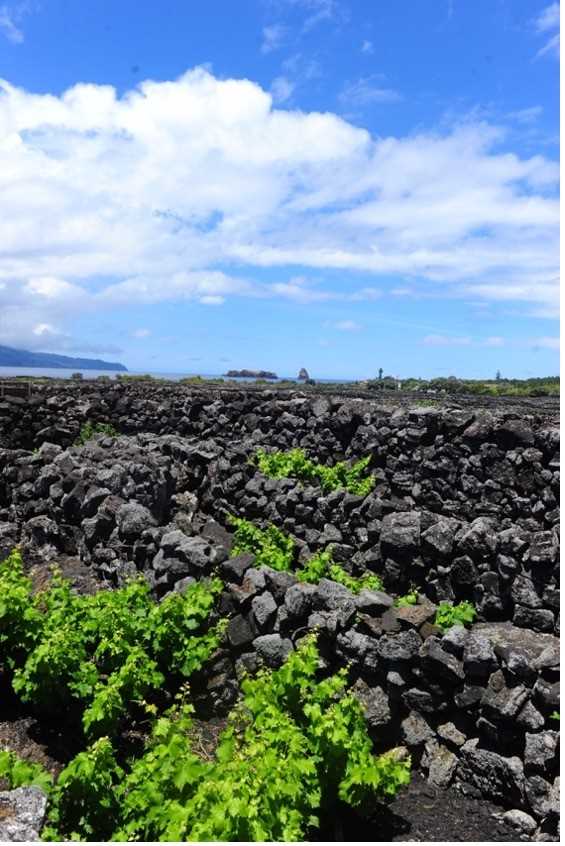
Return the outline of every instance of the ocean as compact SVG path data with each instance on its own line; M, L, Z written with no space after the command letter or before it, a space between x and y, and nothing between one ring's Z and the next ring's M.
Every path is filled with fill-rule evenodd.
M30 379L44 377L60 379L70 379L73 373L81 372L85 380L94 379L98 376L106 376L114 379L117 375L148 375L158 378L174 381L199 375L204 379L216 379L221 378L231 382L255 381L247 377L227 377L220 375L185 373L166 373L147 371L130 371L123 373L116 371L90 370L55 368L0 367L0 379L10 377L26 377ZM328 383L336 382L347 383L357 381L349 379L316 379L317 382ZM276 380L268 380L274 383L282 381L300 382L296 377L280 377Z

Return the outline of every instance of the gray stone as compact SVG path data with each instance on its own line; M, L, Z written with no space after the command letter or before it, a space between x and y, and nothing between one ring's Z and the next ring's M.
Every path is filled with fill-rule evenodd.
M441 640L442 649L458 658L462 658L465 645L470 633L464 626L457 625L450 628L443 636Z
M420 514L416 512L396 512L383 517L380 540L380 547L383 558L389 556L395 560L401 561L406 560L418 553L420 542Z
M534 660L533 665L534 669L538 671L542 671L546 669L559 669L560 663L560 651L559 640L557 643L546 646L540 655Z
M141 535L144 530L157 524L155 519L149 510L144 506L137 502L128 502L120 507L116 515L116 519L121 536L127 539L133 539Z
M39 841L40 833L44 823L47 805L47 797L38 787L20 787L16 789L0 792L0 840L6 842Z
M492 675L481 702L483 713L497 720L512 720L517 714L530 696L530 692L528 688L522 685L517 685L510 688L506 687L504 683L504 675L499 671ZM501 684L496 683L500 677Z
M257 634L254 624L247 618L240 614L230 620L227 631L228 638L232 646L237 647L241 647L249 644L253 641Z
M428 637L420 649L420 655L423 660L423 666L450 684L455 685L462 683L465 679L465 674L463 668L463 664L452 655L442 649L440 639L436 637Z
M477 788L484 797L503 803L522 804L525 784L523 767L522 763L518 757L504 757L495 752L478 747L478 739L468 740L461 749L457 775L460 780Z
M438 710L436 701L429 691L416 688L410 688L402 693L402 700L408 709L414 710L420 713L434 714Z
M108 488L97 486L91 486L88 490L82 502L82 514L86 517L93 517L99 507L105 499L111 492Z
M413 711L401 722L401 736L405 744L410 747L420 746L435 736L433 730L422 716Z
M253 615L261 631L264 631L274 621L277 611L277 606L272 595L268 591L258 596L254 597L251 604Z
M296 620L307 618L312 609L314 595L316 592L316 586L305 583L298 583L292 586L286 591L284 603L288 611L289 617Z
M482 635L488 639L493 647L496 654L506 657L512 651L522 653L527 659L529 663L533 663L548 646L558 648L559 639L551 634L544 634L526 630L516 626L509 622L492 622L490 623L476 623L473 627L473 632Z
M534 687L534 699L548 710L559 710L560 698L560 687L559 682L550 683L539 677Z
M349 631L339 634L336 641L344 656L355 664L361 666L365 670L369 672L373 672L379 667L379 655L375 639L371 638L366 635L354 630Z
M250 568L254 566L255 560L255 556L249 553L244 553L224 561L220 566L222 574L226 580L236 584L241 584L245 574Z
M393 598L384 592L373 590L363 589L354 599L355 605L358 610L369 615L378 615L382 613L393 606Z
M533 834L537 827L536 821L527 813L519 809L513 809L504 813L501 818L508 826L521 833L529 836Z
M469 676L477 678L484 678L494 671L498 668L498 662L492 646L489 640L478 632L472 631L465 643L463 655L463 664L465 671Z
M265 575L267 588L273 596L277 603L283 602L288 589L297 583L297 579L292 573L284 571L276 571L267 567L261 568Z
M559 778L557 778L553 784L545 779L538 775L534 775L527 778L525 785L525 794L530 807L537 820L544 820L549 817L558 817L560 809L559 800Z
M463 529L457 536L457 546L460 553L468 555L475 561L479 561L484 558L489 558L495 554L497 550L497 545L496 524L492 519L484 517L479 517L471 523L469 527Z
M423 641L413 629L395 634L386 634L381 637L377 644L377 651L379 655L383 660L391 662L404 661L409 661L413 659L417 656Z
M451 721L438 727L437 732L438 736L453 746L459 748L466 742L466 736L460 731L456 727Z
M534 733L545 726L545 720L542 714L538 711L530 700L528 700L523 707L516 719L516 724L521 728Z
M446 561L450 558L453 547L457 523L445 520L441 520L422 533L421 539L424 552L432 561Z
M267 634L256 638L252 643L258 655L267 666L274 668L279 667L293 650L292 642L288 639L283 639L279 634Z
M444 746L437 744L436 750L428 756L428 764L429 768L428 775L428 782L434 786L443 789L447 788L451 782L455 773L457 766L457 758L455 754Z
M391 714L388 697L380 686L370 687L363 679L358 679L352 688L352 693L362 705L366 720L370 728L375 729L380 729L388 726L391 720Z
M517 575L512 584L510 594L512 599L515 603L532 609L536 609L542 607L542 600L538 595L531 580L523 575Z
M428 601L415 605L396 608L396 615L403 627L419 629L426 623L432 620L435 616L437 607Z
M531 565L535 567L552 565L558 561L559 551L559 540L556 532L552 531L543 531L534 533L531 538L530 546L525 555L525 560Z
M533 609L518 605L516 605L514 610L513 621L516 625L523 628L527 628L542 632L553 632L555 625L555 615L552 610L539 608Z
M559 733L551 730L537 733L527 733L526 738L524 758L525 768L544 773L556 762L559 743Z
M345 603L354 603L353 597L350 591L342 585L328 579L322 578L318 584L313 595L313 606L315 610L335 610Z

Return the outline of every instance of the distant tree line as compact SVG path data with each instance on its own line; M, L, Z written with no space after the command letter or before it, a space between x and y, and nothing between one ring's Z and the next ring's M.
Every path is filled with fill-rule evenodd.
M533 397L556 396L560 395L560 377L556 376L525 379L503 379L499 370L493 380L479 380L461 379L455 376L439 377L428 380L416 378L410 378L399 380L390 376L384 376L381 368L377 379L369 380L368 387L374 390L397 390L399 382L403 391L428 392L450 394L469 394L499 396L529 396Z

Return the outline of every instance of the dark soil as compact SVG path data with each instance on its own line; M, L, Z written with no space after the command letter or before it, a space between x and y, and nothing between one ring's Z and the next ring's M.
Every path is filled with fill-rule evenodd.
M92 569L77 557L60 554L52 560L46 561L38 556L34 556L28 551L26 553L25 568L32 581L34 593L45 589L51 580L53 567L57 567L64 578L70 582L74 590L79 594L92 594L103 588L108 588L109 585L95 576Z
M414 771L410 785L399 793L395 800L364 821L345 807L338 826L322 828L315 840L350 842L458 842L462 841L479 842L516 842L531 841L529 837L519 835L498 818L504 810L488 801L466 798L454 788L441 790L429 785L423 776Z

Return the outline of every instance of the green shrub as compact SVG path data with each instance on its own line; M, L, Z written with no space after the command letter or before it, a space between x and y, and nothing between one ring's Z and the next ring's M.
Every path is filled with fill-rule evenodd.
M119 817L119 799L116 788L124 776L124 772L117 764L111 742L107 737L102 737L74 758L60 774L55 787L52 793L46 828L42 831L42 839L50 841L71 840L103 841L110 840Z
M319 655L313 636L306 638L278 671L261 671L256 678L242 681L243 701L233 710L212 761L199 758L192 748L193 709L182 703L155 722L142 756L129 762L125 771L117 763L110 742L104 737L76 757L62 773L55 789L45 839L72 839L142 841L301 841L319 822L320 814L335 816L340 801L360 809L371 808L375 802L392 797L410 778L410 759L397 749L375 757L360 704L347 690L346 670L318 682Z
M329 569L329 579L343 585L353 593L357 594L364 589L381 591L383 587L381 579L375 574L367 572L358 577L350 576L339 564L333 564Z
M469 601L463 601L456 605L446 602L441 602L438 607L434 622L436 626L445 631L456 625L462 625L464 626L472 624L476 616L476 609Z
M255 554L257 566L268 566L275 570L282 571L290 571L295 555L295 545L293 539L271 524L263 531L245 519L231 516L228 519L229 524L235 528L234 543L232 550L232 557L247 552Z
M299 581L317 584L323 577L343 585L354 594L358 594L363 589L382 590L382 583L379 577L375 574L367 572L358 577L351 576L347 571L333 560L331 550L327 549L312 556L295 574Z
M0 565L0 660L7 667L12 669L24 659L41 634L42 624L42 616L32 602L32 581L25 575L20 551L16 548Z
M52 777L48 771L40 764L28 761L21 758L13 752L3 749L0 753L0 779L6 781L9 789L15 789L21 787L25 787L34 786L39 788L48 795L52 787Z
M106 423L96 423L94 424L89 420L82 426L78 437L73 444L76 446L81 446L85 444L94 437L98 435L103 435L109 437L117 437L119 434L117 430L110 424Z
M208 627L207 620L222 585L219 579L193 584L182 594L175 594L158 603L152 599L147 582L141 577L116 590L103 590L93 595L77 595L56 570L47 589L32 597L30 581L24 574L20 555L16 550L0 566L0 662L13 671L12 687L22 701L45 713L52 714L69 710L81 716L85 736L92 738L116 733L124 716L137 707L147 710L145 700L161 688L167 675L184 679L201 667L219 645L225 624Z
M267 566L277 570L291 571L296 555L295 543L292 538L273 525L269 525L264 531L244 519L231 516L228 523L236 528L234 544L232 548L232 557L248 551L256 556L256 566ZM328 578L343 585L356 594L365 589L382 590L382 582L376 574L365 573L358 577L351 576L339 565L333 561L331 549L315 553L300 569L296 570L297 580L316 584L323 578Z
M296 448L286 452L268 452L260 449L255 456L255 460L260 470L263 474L272 478L296 478L303 482L318 484L327 492L342 489L354 494L364 496L371 492L375 484L374 476L364 476L365 472L371 459L370 455L350 465L340 461L331 467L318 464L307 458L304 450Z
M402 596L397 597L394 603L395 607L406 607L413 606L418 604L418 594L417 590L413 590Z
M299 581L314 584L318 584L321 578L329 578L329 568L334 565L331 550L327 550L318 552L314 555L296 572L296 576Z

